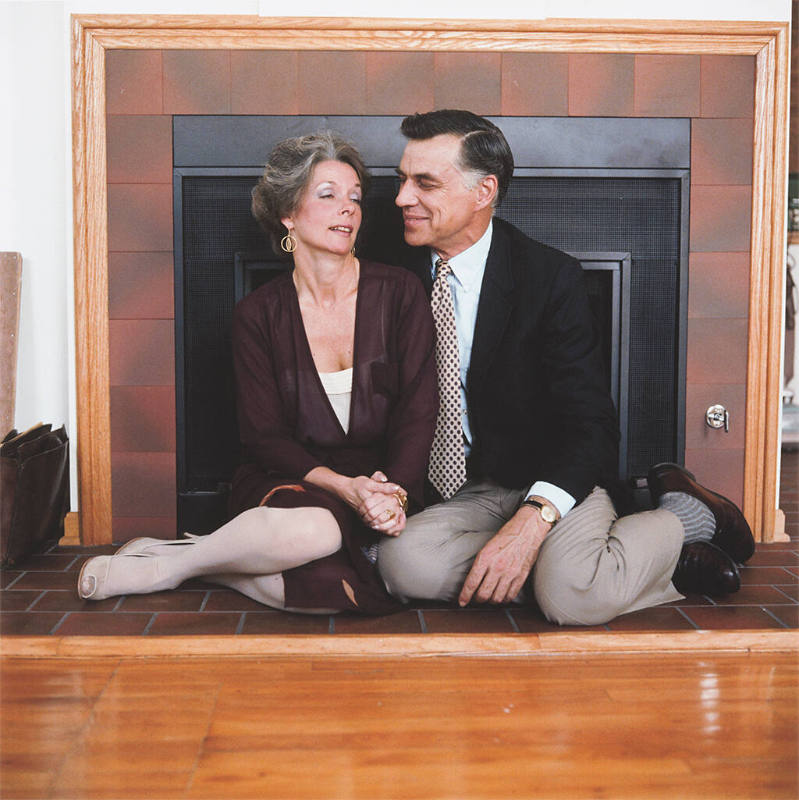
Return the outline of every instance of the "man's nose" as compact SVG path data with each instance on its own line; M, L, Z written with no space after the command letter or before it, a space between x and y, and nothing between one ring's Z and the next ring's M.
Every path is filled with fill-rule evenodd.
M400 181L399 188L395 202L398 207L405 207L414 205L416 201L412 191L410 181Z

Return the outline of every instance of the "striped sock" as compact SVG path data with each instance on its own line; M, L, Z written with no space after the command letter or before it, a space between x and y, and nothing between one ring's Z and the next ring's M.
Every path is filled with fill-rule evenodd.
M685 543L704 541L710 541L715 531L716 524L714 515L706 505L696 498L683 492L667 492L661 496L659 506L675 514L682 524L685 532Z

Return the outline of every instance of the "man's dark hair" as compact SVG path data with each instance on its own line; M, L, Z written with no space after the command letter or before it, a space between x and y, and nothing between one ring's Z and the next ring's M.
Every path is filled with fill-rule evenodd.
M401 125L401 133L410 140L424 140L447 134L461 137L460 166L464 171L471 171L483 175L494 175L498 182L498 191L495 206L500 203L508 187L513 171L514 164L512 152L501 130L490 121L469 111L463 110L444 109L409 116L404 119Z

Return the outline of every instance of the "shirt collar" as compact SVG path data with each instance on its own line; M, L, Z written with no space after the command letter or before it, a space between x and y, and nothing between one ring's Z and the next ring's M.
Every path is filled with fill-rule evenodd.
M492 239L493 223L492 219L482 237L471 246L449 260L453 275L458 282L468 291L480 288L486 262ZM435 274L435 264L439 257L433 249L431 255L433 274Z

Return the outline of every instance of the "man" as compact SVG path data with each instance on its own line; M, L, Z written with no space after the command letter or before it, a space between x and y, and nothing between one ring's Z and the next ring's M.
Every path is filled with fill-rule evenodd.
M521 602L533 595L547 619L560 624L598 624L628 612L681 598L680 591L719 595L736 591L741 584L736 563L751 557L755 545L742 513L730 502L696 484L692 475L674 464L659 465L650 471L650 491L657 508L619 518L608 491L616 485L618 429L578 262L561 252L537 243L493 214L513 175L513 158L503 134L492 122L466 111L441 110L405 118L401 129L408 141L398 169L399 191L395 202L402 209L406 243L421 248L421 263L415 267L430 293L438 336L437 356L441 404L428 475L438 501L410 519L401 537L381 541L378 562L385 584L397 597L457 600L459 604Z

